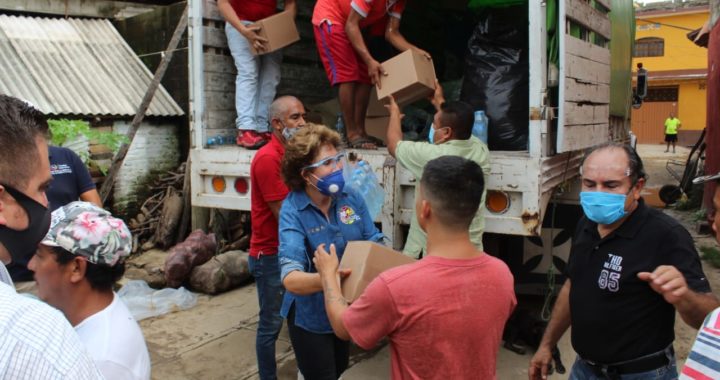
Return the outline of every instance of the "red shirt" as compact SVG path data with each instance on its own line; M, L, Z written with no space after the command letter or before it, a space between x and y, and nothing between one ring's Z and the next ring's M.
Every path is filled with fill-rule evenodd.
M230 0L230 3L235 12L240 19L246 21L257 21L273 15L277 12L277 0Z
M278 254L278 222L268 205L268 202L283 201L289 192L281 177L280 170L281 161L284 154L285 148L275 135L272 135L270 142L260 149L255 155L252 161L250 171L251 193L251 223L252 231L249 256L257 258L260 253L264 255Z
M505 324L516 304L512 276L506 264L497 258L485 254L475 259L448 259L429 255L418 262L388 270L371 282L359 299L352 304L343 315L343 322L353 341L364 349L372 349L385 336L389 336L391 349L391 369L392 379L496 379L496 360ZM417 284L431 284L422 287Z
M325 20L329 21L333 24L337 24L344 25L350 14L351 9L355 10L363 17L359 25L363 28L383 19L387 15L401 19L401 15L405 8L406 0L318 0L314 8L312 20L313 25L318 25Z

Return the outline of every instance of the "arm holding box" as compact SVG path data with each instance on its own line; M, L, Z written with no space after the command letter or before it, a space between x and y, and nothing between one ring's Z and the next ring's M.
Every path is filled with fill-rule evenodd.
M388 108L390 114L389 118L389 122L387 130L387 146L389 154L396 159L396 148L398 144L403 139L401 124L402 115L400 109L392 94L389 98L389 104L385 106Z
M250 43L256 50L263 50L267 41L266 39L257 34L261 27L251 25L245 26L241 21L230 4L229 0L218 0L218 9L225 20L241 33Z
M400 32L400 18L390 16L388 19L388 22L385 33L385 37L388 42L394 47L398 50L402 52L411 49L416 51L427 58L428 60L432 59L430 54L427 52L408 42Z
M350 271L346 269L341 272L338 270L339 262L334 245L330 245L328 254L323 243L321 244L315 253L313 260L314 264L320 275L322 282L322 289L324 293L325 306L329 321L337 337L344 340L349 340L350 337L343 323L342 317L344 312L348 309L348 301L343 297L340 284L340 277L349 275Z
M345 31L350 42L357 53L366 64L368 68L368 73L373 84L380 86L380 76L386 74L380 63L374 59L367 48L362 35L359 24L362 17L356 10L352 9L345 24Z
M297 15L297 11L296 0L285 0L284 9L284 11L288 11L292 12L293 17L296 17Z

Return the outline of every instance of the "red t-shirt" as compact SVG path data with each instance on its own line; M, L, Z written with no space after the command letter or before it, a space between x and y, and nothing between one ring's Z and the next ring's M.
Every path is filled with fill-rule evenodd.
M246 21L257 21L273 15L277 12L277 0L230 0L230 3L235 12L240 19Z
M406 0L318 0L314 8L312 20L313 25L319 25L322 21L327 20L334 24L344 25L350 14L351 9L355 9L363 18L359 25L363 28L376 22L382 19L387 15L401 19L401 15L405 8Z
M284 154L285 148L275 135L272 135L270 142L260 149L255 155L252 161L250 170L251 192L251 223L252 231L249 255L256 258L261 251L263 255L277 254L278 248L278 222L268 205L268 202L283 201L289 192L281 177L280 170L281 161Z
M372 281L363 294L343 315L343 322L354 342L364 349L372 349L385 336L389 337L391 346L392 379L496 379L496 360L505 324L516 304L512 276L506 264L497 258L485 254L477 258L462 260L428 256L417 262L388 270Z

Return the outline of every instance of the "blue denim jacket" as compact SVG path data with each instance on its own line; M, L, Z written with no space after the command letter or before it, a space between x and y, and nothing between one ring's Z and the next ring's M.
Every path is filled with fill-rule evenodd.
M291 272L297 270L310 273L316 273L312 258L317 247L323 243L329 248L330 244L334 244L339 258L341 259L348 241L371 241L380 242L384 236L375 226L361 197L351 190L344 190L338 197L333 199L327 217L313 204L303 189L289 193L282 205L279 217L279 257L282 281ZM298 295L286 290L280 314L286 318L294 302L295 305L295 325L314 333L333 333L325 310L323 293L319 292L306 296Z

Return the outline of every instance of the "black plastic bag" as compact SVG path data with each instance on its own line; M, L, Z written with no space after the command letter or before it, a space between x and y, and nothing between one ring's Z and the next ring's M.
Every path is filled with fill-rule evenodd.
M478 15L478 22L468 43L468 53L466 57L465 73L460 99L472 105L475 110L484 110L489 120L488 145L491 150L528 150L529 89L528 56L528 24L527 7L523 5L504 8L482 9Z

